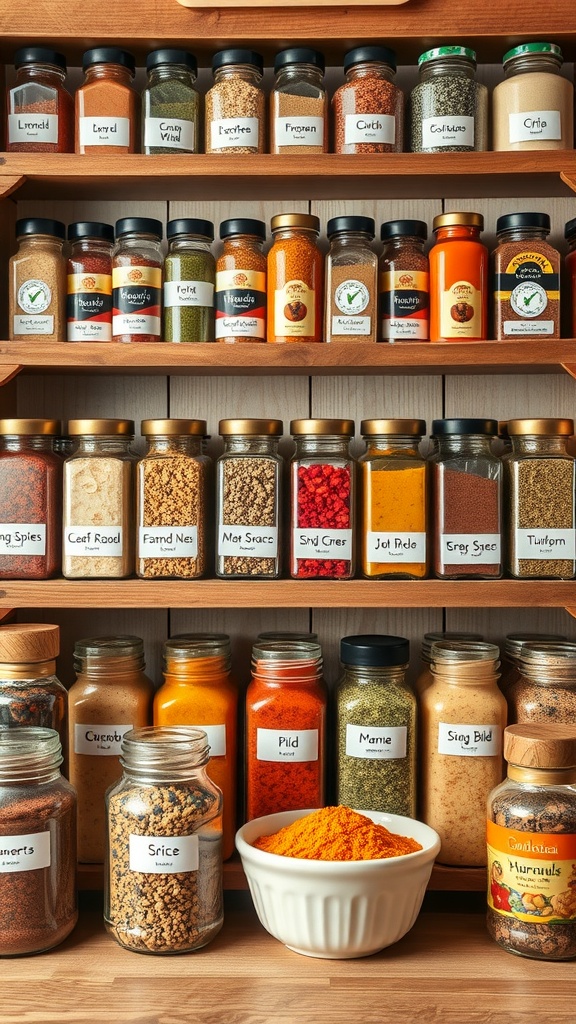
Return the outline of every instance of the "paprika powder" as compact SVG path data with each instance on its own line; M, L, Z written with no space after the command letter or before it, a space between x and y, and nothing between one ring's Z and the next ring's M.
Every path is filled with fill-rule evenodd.
M84 84L77 90L75 98L76 124L76 153L93 155L103 153L120 154L137 152L140 138L140 94L131 86L135 73L135 61L133 55L124 50L113 47L97 47L86 51L83 56L82 66L85 74Z
M468 341L485 340L488 336L488 250L478 239L485 223L481 214L470 212L455 212L440 215L434 218L433 227L435 242L429 253L430 269L430 341Z
M268 322L267 341L279 343L292 342L322 342L323 316L324 258L317 245L320 223L316 216L305 214L281 214L272 218L273 245L268 254Z
M116 221L116 242L112 257L112 295L113 307L112 330L113 340L126 343L162 342L162 279L163 257L161 246L163 226L157 219L129 217Z
M71 342L110 342L112 338L112 247L114 243L114 228L109 224L97 222L76 222L68 226L68 238L71 248L67 263L67 340Z

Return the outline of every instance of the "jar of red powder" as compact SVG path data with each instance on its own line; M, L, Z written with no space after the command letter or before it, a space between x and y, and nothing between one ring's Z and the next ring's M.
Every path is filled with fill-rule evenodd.
M302 419L291 421L290 430L297 447L291 464L291 540L290 575L294 578L307 578L348 579L353 577L355 564L354 537L354 502L355 462L349 451L350 441L354 434L353 420L321 419Z
M112 263L113 310L112 329L113 340L127 343L138 342L162 342L162 278L163 256L161 245L164 229L160 221L149 218L129 217L116 221L116 244L113 250Z
M114 228L108 224L96 222L79 222L68 225L68 241L72 244L67 264L67 340L85 342L108 342L112 340L112 247L114 243Z
M7 92L7 151L52 153L57 152L74 152L74 103L71 96L64 87L67 69L66 59L62 54L43 47L26 47L17 51L14 60L16 71L16 85Z

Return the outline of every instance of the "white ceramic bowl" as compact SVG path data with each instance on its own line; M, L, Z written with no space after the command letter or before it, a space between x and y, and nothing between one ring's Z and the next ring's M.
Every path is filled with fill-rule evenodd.
M409 931L418 916L440 842L438 834L424 823L407 817L364 810L360 812L395 833L413 838L423 846L421 851L386 859L341 862L300 859L273 854L255 847L251 844L262 835L269 835L313 811L297 810L269 815L248 821L236 832L236 843L258 917L265 929L292 950L308 956L327 958L350 958L370 955L398 941Z

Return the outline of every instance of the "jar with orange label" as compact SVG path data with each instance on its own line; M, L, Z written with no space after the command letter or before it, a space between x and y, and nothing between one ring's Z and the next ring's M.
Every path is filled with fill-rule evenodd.
M435 241L429 253L430 267L430 342L446 341L451 342L486 340L488 327L488 250L480 241L480 233L483 229L484 224L482 215L472 212L452 212L435 217L433 223Z
M281 214L272 218L271 225L273 244L268 255L268 342L322 342L323 315L324 257L317 245L320 223L316 216L305 214Z

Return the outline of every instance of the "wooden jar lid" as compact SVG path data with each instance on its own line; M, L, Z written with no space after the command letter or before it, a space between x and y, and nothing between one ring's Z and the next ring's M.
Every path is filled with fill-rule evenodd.
M525 723L506 727L504 734L504 756L507 762L519 767L549 769L563 769L576 767L576 725L537 723Z
M44 624L23 623L19 624L11 624L0 627L0 663L32 663L53 660L58 656L60 647L60 626L52 624Z

